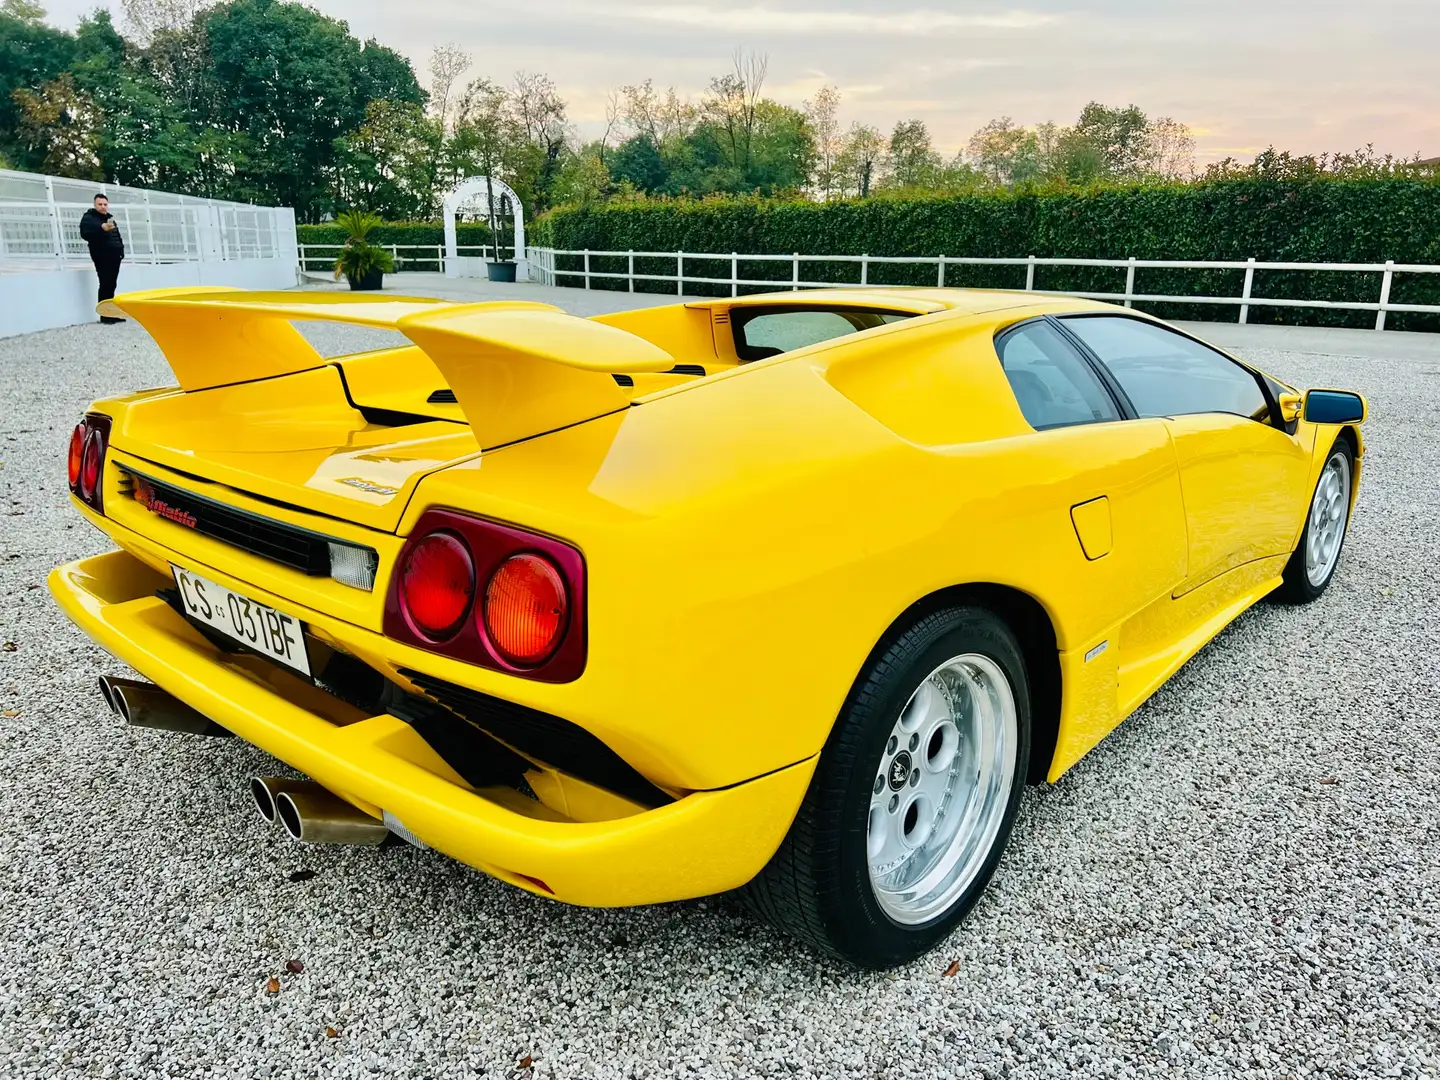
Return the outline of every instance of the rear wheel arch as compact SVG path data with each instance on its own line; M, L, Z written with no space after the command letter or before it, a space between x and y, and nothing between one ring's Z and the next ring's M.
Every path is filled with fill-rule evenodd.
M1030 685L1031 707L1031 749L1027 781L1032 784L1045 782L1058 740L1062 685L1057 640L1053 622L1044 605L1031 594L1011 586L985 582L974 582L945 587L926 596L909 606L892 622L867 656L858 679L870 668L875 658L906 630L932 612L958 606L976 606L990 611L1004 620L1019 641Z

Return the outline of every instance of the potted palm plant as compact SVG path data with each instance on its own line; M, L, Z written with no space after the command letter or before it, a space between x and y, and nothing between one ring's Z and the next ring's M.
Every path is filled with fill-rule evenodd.
M333 269L336 281L343 275L347 278L351 290L378 290L382 288L384 272L393 272L394 261L390 253L382 247L369 242L367 238L371 231L383 221L380 217L372 212L352 210L337 215L336 222L348 236Z

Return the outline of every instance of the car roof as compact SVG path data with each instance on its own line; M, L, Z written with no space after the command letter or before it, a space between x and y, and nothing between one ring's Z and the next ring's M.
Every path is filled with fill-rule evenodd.
M741 309L749 307L782 305L800 307L824 307L847 306L886 309L924 314L946 311L971 314L1044 304L1054 311L1058 305L1073 310L1105 309L1111 305L1072 297L1059 297L1031 291L897 286L861 286L855 287L762 293L689 302L685 306L696 309Z

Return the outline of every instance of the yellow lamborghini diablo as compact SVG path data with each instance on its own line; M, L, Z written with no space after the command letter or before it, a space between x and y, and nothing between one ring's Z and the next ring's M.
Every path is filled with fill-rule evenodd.
M107 311L137 319L162 347L179 385L95 403L72 435L68 466L73 503L118 549L55 569L49 586L71 619L147 680L103 679L108 704L132 725L241 736L312 779L255 778L259 809L304 841L376 843L396 834L538 894L581 905L640 905L743 888L755 908L812 944L872 967L902 962L937 944L977 901L1004 849L1024 782L1054 781L1230 621L1268 593L1296 603L1318 598L1335 573L1360 477L1364 400L1344 390L1297 391L1156 319L1098 303L995 291L863 288L705 300L582 319L538 303L459 303L386 295L166 290L120 296ZM309 319L399 329L408 346L324 360L291 325Z

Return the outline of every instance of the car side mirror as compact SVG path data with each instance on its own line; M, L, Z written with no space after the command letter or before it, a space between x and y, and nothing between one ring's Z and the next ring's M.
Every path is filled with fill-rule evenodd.
M1359 394L1351 391L1327 389L1311 389L1304 395L1303 418L1308 422L1318 424L1335 424L1360 423L1364 421L1367 411L1365 399Z
M1303 407L1303 400L1301 395L1281 392L1277 398L1277 402L1282 420L1287 425L1291 424L1301 418Z

